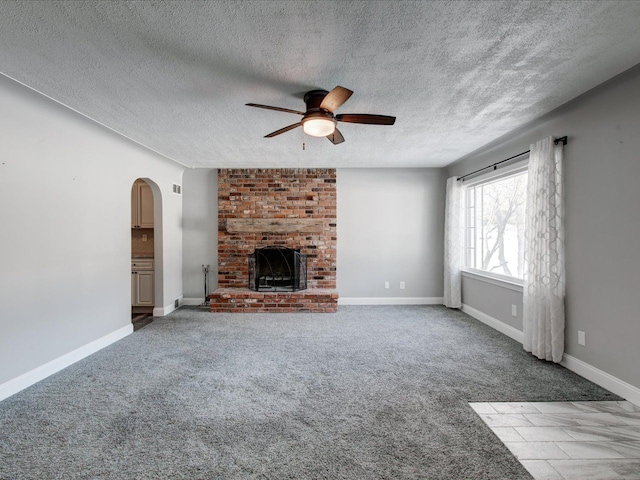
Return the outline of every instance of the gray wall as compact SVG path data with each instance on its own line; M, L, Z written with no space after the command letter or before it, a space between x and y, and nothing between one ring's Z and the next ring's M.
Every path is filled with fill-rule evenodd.
M638 344L640 334L640 210L640 65L573 100L546 116L450 166L448 175L460 175L528 149L531 143L548 135L561 136L568 135L569 143L565 148L566 255L567 283L566 308L566 352L571 355L628 383L640 388L640 350ZM491 310L498 320L512 323L503 305L512 303L513 297L508 291L491 285L479 287L475 281L465 281L463 285L463 302L480 310ZM577 330L586 332L586 348L577 344Z
M443 297L443 236L446 169L337 169L338 218L337 287L341 297ZM406 287L403 291L399 287L400 280L406 282ZM390 289L384 289L384 281L390 281Z
M0 220L2 227L0 238L0 386L5 382L115 331L131 325L131 188L136 178L150 179L155 195L161 196L160 236L156 231L156 244L162 247L155 255L163 281L155 307L170 306L182 293L182 197L171 193L172 183L181 183L183 168L5 77L0 75Z
M487 315L500 320L504 323L520 331L523 331L522 311L523 305L521 287L518 292L504 284L499 286L475 278L469 277L463 275L462 281L463 299L463 303L474 308ZM516 305L516 316L512 315L512 305Z
M202 268L203 264L209 264L211 268L209 278L209 294L217 288L217 234L218 230L217 211L217 169L189 169L184 171L183 182L183 285L185 301L192 303L197 300L204 301L204 282Z

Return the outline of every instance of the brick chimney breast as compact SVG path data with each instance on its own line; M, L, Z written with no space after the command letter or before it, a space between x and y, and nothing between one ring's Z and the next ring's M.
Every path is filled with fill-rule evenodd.
M218 258L219 263L218 286L227 296L243 302L234 301L233 310L244 311L244 304L263 311L285 311L259 305L264 302L276 306L278 298L265 294L251 297L250 293L244 293L250 303L239 297L235 289L248 290L248 256L257 248L280 245L295 249L307 255L308 291L288 295L286 304L289 311L334 311L337 305L336 278L337 210L336 169L218 169ZM318 295L325 301L329 298L329 304L313 307L313 298ZM219 311L233 311L230 307ZM215 298L212 294L212 312ZM315 295L313 290L322 290ZM299 309L289 305L300 305ZM280 293L279 301L284 299Z

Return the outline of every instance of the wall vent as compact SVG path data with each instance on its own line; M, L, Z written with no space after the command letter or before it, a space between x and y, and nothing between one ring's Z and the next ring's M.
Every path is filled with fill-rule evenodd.
M182 188L181 185L173 183L173 193L179 195L181 195Z

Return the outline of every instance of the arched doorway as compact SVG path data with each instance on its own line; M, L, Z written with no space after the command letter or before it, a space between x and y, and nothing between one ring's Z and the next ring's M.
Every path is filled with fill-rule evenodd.
M131 298L132 320L134 331L153 321L153 312L156 305L162 306L162 243L161 239L162 227L161 196L160 191L156 184L147 178L139 178L134 181L131 191Z

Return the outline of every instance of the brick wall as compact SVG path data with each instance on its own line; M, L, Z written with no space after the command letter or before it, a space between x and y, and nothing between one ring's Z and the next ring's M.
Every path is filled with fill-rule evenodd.
M298 249L308 256L308 288L336 289L336 169L220 169L218 173L218 216L219 222L218 249L219 267L218 288L246 288L248 283L247 255L257 248L272 245L279 245ZM227 233L226 220L235 218L261 218L265 219L304 218L323 219L324 228L322 233Z

